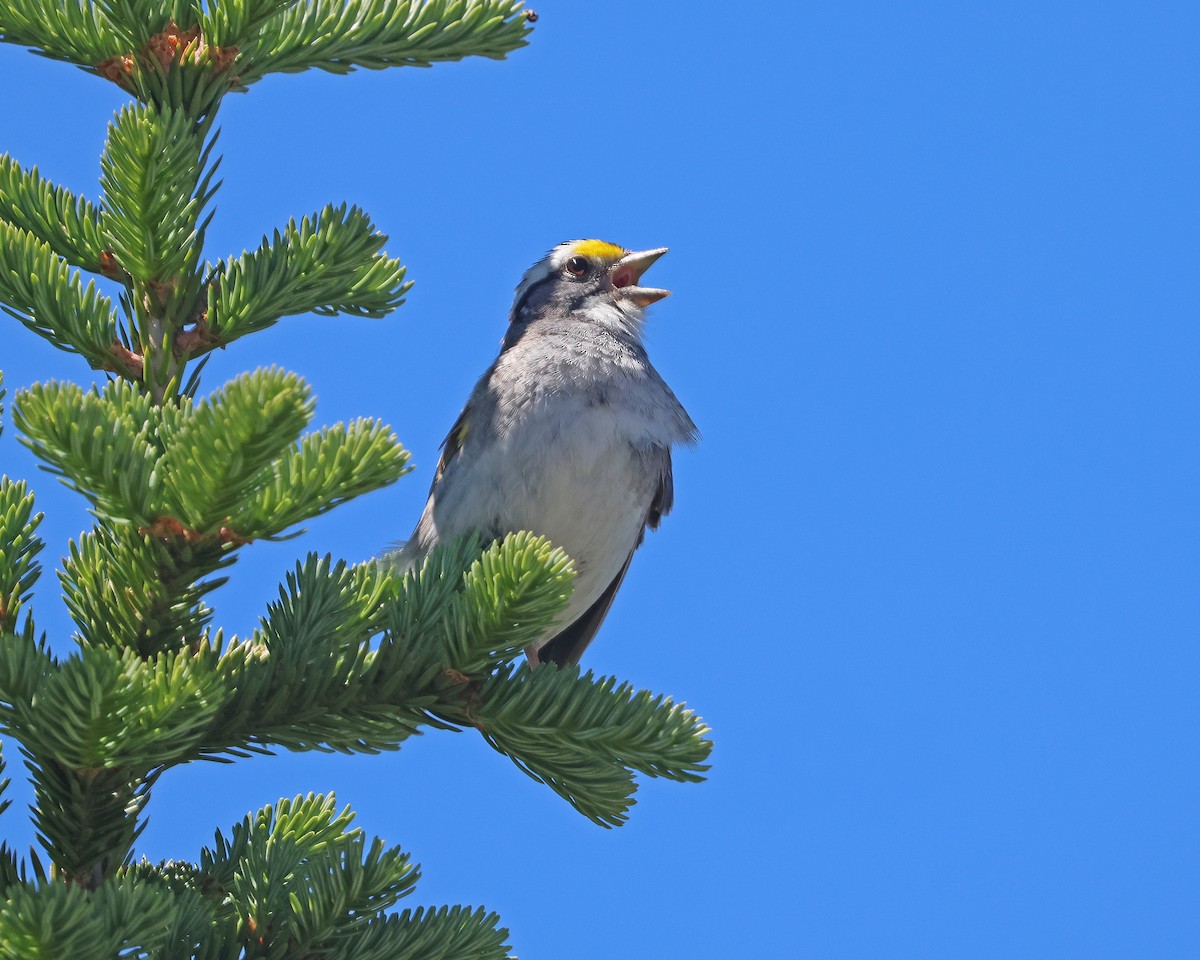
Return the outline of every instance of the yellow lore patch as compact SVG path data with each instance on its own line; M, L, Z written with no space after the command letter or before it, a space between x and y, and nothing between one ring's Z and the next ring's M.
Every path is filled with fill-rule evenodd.
M575 244L572 252L581 256L592 257L604 260L618 260L627 253L625 249L616 245L600 240L589 239L580 241Z

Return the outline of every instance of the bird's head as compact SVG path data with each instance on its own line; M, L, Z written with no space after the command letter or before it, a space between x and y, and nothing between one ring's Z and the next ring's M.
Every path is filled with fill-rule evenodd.
M620 317L636 327L640 322L645 307L667 296L670 291L640 286L641 276L668 248L634 252L605 241L589 239L569 241L555 247L546 256L527 271L517 288L510 317L512 323L522 323L543 316L563 316L581 311L600 317L611 314L615 307Z

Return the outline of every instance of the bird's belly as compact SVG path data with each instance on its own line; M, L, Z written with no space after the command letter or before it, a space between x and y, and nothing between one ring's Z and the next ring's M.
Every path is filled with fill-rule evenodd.
M569 623L583 613L616 577L638 541L658 477L649 478L634 447L626 441L589 428L585 418L550 442L536 445L519 436L509 437L486 452L476 463L477 475L492 480L483 490L475 483L469 511L464 503L442 503L434 507L435 518L452 516L465 521L462 529L448 530L438 522L441 537L463 534L472 526L494 535L526 529L547 538L571 557L577 570L572 597L559 623Z
M634 458L628 454L591 465L590 471L566 464L548 469L541 475L539 494L530 501L539 505L523 516L513 516L514 524L520 529L532 529L566 551L576 564L576 580L572 608L586 609L618 573L637 541L647 508L647 497L630 462Z

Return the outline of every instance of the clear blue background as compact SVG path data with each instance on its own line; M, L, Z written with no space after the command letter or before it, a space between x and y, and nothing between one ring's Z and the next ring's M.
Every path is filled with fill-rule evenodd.
M586 665L688 701L715 730L712 778L701 786L644 782L630 824L614 832L593 826L470 734L433 733L383 757L289 756L175 770L157 788L141 848L150 858L193 857L214 831L284 794L335 789L366 831L402 844L425 866L414 902L480 902L501 912L521 957L1170 958L1200 955L1198 708L1198 256L1200 252L1200 16L1194 3L816 4L544 3L531 45L503 63L482 60L418 70L271 77L223 108L224 186L210 237L213 258L257 244L263 232L331 201L353 200L370 211L417 283L407 304L385 322L293 318L218 355L206 372L210 389L241 370L273 362L301 372L317 390L319 423L372 414L391 422L415 457L416 475L316 522L301 541L250 547L215 602L227 630L249 632L284 571L309 549L359 560L409 532L422 504L440 441L500 340L513 285L547 246L578 235L673 249L652 278L676 292L651 315L651 355L700 425L705 443L676 457L677 510L643 548ZM105 125L122 96L95 77L1 48L2 148L57 181L94 195ZM88 522L80 500L34 469L10 428L0 440L2 470L34 478L52 562ZM11 321L0 327L0 360L10 388L85 371ZM42 626L68 632L49 573L40 592ZM30 840L19 804L4 817L7 836Z

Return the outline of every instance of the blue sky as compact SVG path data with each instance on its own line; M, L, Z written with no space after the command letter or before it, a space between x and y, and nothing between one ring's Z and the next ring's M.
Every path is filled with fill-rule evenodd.
M216 829L281 796L335 789L366 831L404 845L425 868L414 903L482 903L501 912L522 960L564 957L1085 958L1194 956L1200 937L1200 773L1196 760L1200 457L1196 457L1200 129L1195 102L1200 14L1192 3L759 4L716 13L696 3L545 3L530 46L510 59L333 76L274 76L226 103L221 117L224 185L209 238L213 258L257 245L263 232L330 202L355 201L369 210L416 282L408 303L386 321L296 318L221 352L205 372L209 389L242 370L275 362L302 373L316 389L320 424L365 414L385 418L414 453L417 474L314 523L302 540L250 547L215 601L226 630L249 632L285 570L309 550L360 560L407 534L420 510L441 439L501 338L512 289L526 267L560 239L595 235L632 247L671 246L652 279L675 292L651 314L650 354L700 426L704 444L676 456L676 510L645 544L585 665L689 702L715 730L712 778L702 785L643 783L630 824L614 832L595 827L471 735L430 734L385 757L289 756L175 770L156 790L142 852L191 859ZM0 48L1 148L60 183L95 195L103 134L120 92L69 67ZM88 522L80 500L34 469L10 427L0 439L0 470L34 480L52 561ZM0 327L0 364L11 388L87 372L12 322ZM40 596L42 626L68 632L48 575ZM27 844L20 784L2 832Z

